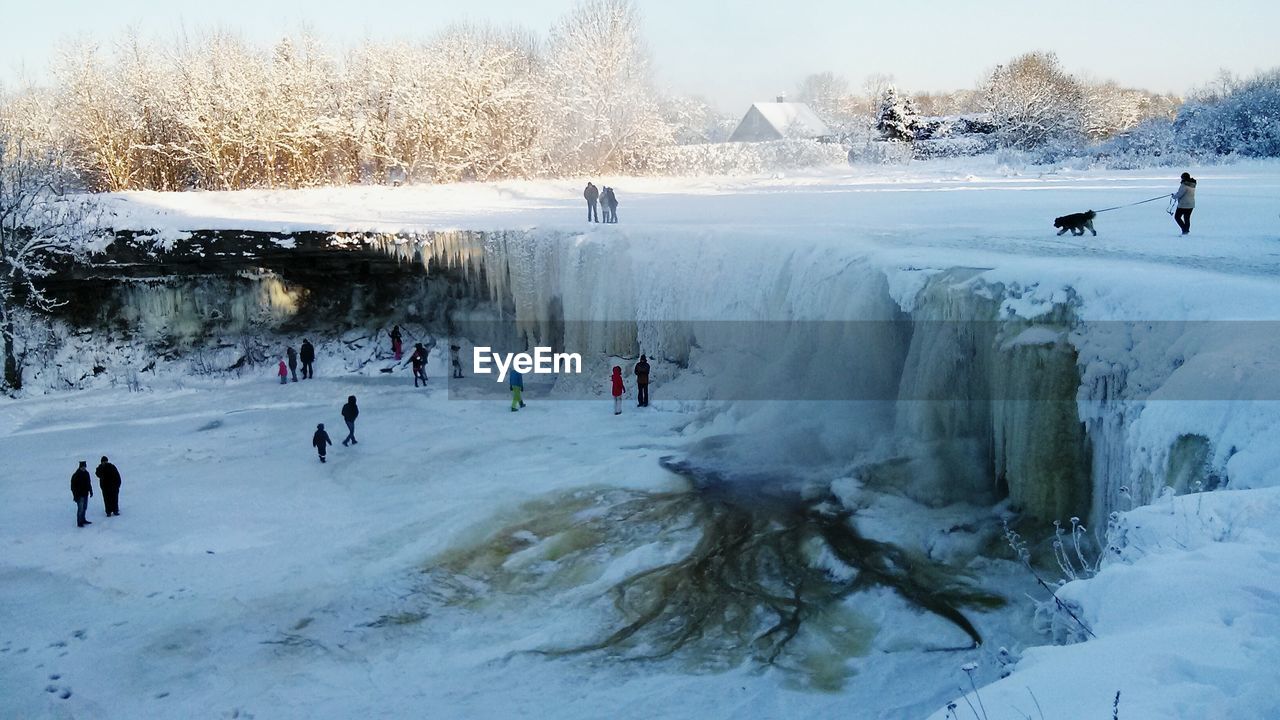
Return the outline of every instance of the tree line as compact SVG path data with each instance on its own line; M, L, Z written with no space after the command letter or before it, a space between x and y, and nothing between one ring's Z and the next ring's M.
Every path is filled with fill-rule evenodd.
M457 25L422 43L365 41L338 58L307 32L285 38L266 50L254 47L232 32L211 31L165 43L150 42L128 31L108 50L86 41L70 42L57 53L50 86L9 96L5 109L26 144L64 151L88 190L136 190L231 189L390 181L443 182L583 173L643 173L654 148L672 143L670 128L661 118L635 6L630 0L586 0L553 26L545 42L525 30Z
M999 146L1030 150L1055 142L1085 144L1103 141L1131 130L1153 118L1173 119L1182 103L1181 98L1121 86L1111 81L1091 81L1066 72L1055 53L1030 51L993 68L974 88L945 93L923 93L911 95L897 88L889 75L869 75L860 93L852 92L848 81L832 72L807 76L798 89L797 96L842 127L864 125L869 117L885 140L908 142L916 140L930 116L980 116L996 137Z

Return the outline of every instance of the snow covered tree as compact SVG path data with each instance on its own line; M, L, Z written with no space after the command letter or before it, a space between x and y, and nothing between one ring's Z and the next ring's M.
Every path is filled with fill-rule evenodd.
M718 111L703 98L695 97L670 96L660 99L661 118L671 129L674 142L678 145L686 145L725 142L732 133L736 123L735 119Z
M809 74L802 81L796 93L796 101L808 104L827 123L840 123L856 110L850 94L848 80L831 72Z
M89 221L91 207L83 201L68 198L65 191L66 172L62 158L48 152L32 151L13 133L10 119L0 112L0 334L3 340L3 375L0 386L10 391L22 388L22 315L29 310L47 311L56 304L37 282L53 272L52 264L58 256L76 253L93 231Z
M882 96L877 117L876 128L887 141L910 142L914 140L918 114L910 97L900 94L894 86L889 85Z
M583 0L552 29L545 69L545 83L542 99L542 147L548 170L554 174L565 174L644 171L659 149L671 144L671 130L661 119L655 92L652 87L648 53L641 39L639 13L631 0Z
M997 128L998 137L1004 146L1025 149L1037 148L1049 142L1078 136L1082 126L1082 90L1077 80L1063 70L1055 53L1034 52L1019 56L1006 65L997 66L982 86L983 106Z
M1203 92L1196 95L1209 100L1190 102L1182 108L1173 124L1174 133L1182 149L1198 154L1237 154L1248 157L1280 157L1280 107L1280 69L1273 69L1248 80L1219 80L1221 88L1211 92Z

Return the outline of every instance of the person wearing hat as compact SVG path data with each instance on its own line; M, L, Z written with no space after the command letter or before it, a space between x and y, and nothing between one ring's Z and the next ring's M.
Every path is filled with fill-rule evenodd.
M122 482L120 473L114 464L110 463L107 456L102 456L100 464L95 469L103 499L106 516L119 516L119 506L118 502L119 492Z
M326 431L323 423L319 423L313 437L312 443L318 452L320 463L326 463L326 447L333 444Z
M302 366L303 379L313 379L313 364L315 360L315 349L308 339L303 339L300 349L299 356Z
M347 436L343 442L344 447L354 444L358 444L354 434L355 422L359 414L359 410L357 405L356 396L351 395L341 410L341 414L349 431Z
M88 499L93 496L91 480L87 467L87 461L80 460L78 469L73 473L70 484L73 497L77 507L77 526L82 527L92 523L85 518L88 505Z
M1190 219L1195 206L1195 197L1197 182L1188 172L1182 172L1181 177L1181 182L1178 190L1170 196L1177 202L1177 207L1174 213L1174 219L1182 231L1183 236L1190 233Z
M651 368L646 355L642 354L638 363L634 366L633 373L636 379L637 393L637 407L647 407L649 403L649 396L648 392L649 382L649 377Z

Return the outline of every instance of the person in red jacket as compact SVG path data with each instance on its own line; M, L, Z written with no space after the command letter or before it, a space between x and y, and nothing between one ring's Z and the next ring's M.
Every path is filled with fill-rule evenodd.
M288 381L288 369L285 360L281 359L278 366L278 376L281 384L286 384Z
M626 389L624 384L620 366L614 366L611 379L612 383L612 394L614 401L615 415L620 415L622 410L622 396Z

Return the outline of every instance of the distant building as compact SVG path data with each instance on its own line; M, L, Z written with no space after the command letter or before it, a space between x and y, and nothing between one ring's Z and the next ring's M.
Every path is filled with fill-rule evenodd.
M834 140L835 134L814 112L809 106L803 103L786 102L785 97L779 96L775 102L757 102L751 106L729 139L730 142L757 142L784 139L801 139Z

